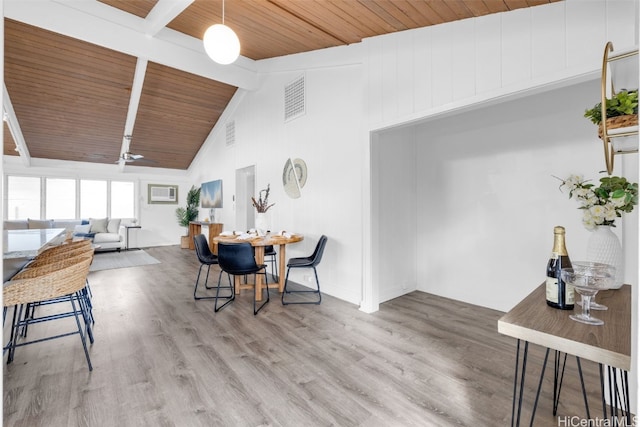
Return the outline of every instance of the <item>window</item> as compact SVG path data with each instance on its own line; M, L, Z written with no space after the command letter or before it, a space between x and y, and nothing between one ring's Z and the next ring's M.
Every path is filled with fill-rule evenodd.
M104 218L108 216L107 209L107 181L89 180L80 180L80 217L85 219L90 218Z
M118 218L135 218L135 213L134 202L135 198L134 189L134 182L125 182L113 181L111 184L111 217Z
M40 199L41 189L39 177L31 177L7 176L7 219L11 220L16 219L25 219L29 218L40 219Z
M74 219L76 216L76 179L47 178L45 190L46 195L45 210L45 218L54 219Z
M54 219L58 220L100 218L110 217L115 218L135 218L136 206L136 185L134 181L82 180L71 178L37 177L13 176L8 175L5 180L7 200L5 205L7 210L5 216L6 220L23 219Z

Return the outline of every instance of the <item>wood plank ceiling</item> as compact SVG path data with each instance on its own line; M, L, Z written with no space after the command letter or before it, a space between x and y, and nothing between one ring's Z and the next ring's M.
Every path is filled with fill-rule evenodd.
M5 17L5 84L11 107L5 107L4 154L10 156L22 155L23 159L41 158L114 164L126 150L145 157L134 165L186 170L236 91L236 86L146 60L141 63L137 57ZM235 30L241 42L241 55L252 60L258 60L360 42L363 38L559 1L555 0L225 0L225 23ZM102 8L115 8L124 22L129 15L148 25L154 15L170 16L163 26L194 39L200 39L208 26L222 21L222 0L178 0L168 9L167 3L154 0L99 0ZM26 150L18 152L22 138L14 138L16 128L20 129ZM136 83L136 73L144 72L140 84ZM149 34L142 24L139 32Z

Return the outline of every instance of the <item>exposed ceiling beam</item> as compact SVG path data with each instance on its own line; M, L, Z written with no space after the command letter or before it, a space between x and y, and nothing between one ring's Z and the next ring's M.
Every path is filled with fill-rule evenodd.
M3 82L3 100L4 118L6 119L7 125L15 143L22 162L25 167L29 167L31 164L31 157L14 110L6 85Z
M138 109L146 72L148 61L142 58L138 58L133 80L129 105L124 129L125 129L122 142L122 146L120 151L121 157L118 163L119 169L122 172L126 163L123 158L123 154L130 151L130 144Z
M145 34L146 24L143 19L96 1L78 1L59 3L52 0L36 0L32 1L12 0L4 0L4 13L5 17L137 57L144 57L150 61L247 90L255 90L258 86L258 77L254 61L241 56L233 65L218 65L208 57L200 40L169 29L164 28L153 37Z
M147 16L145 20L146 22L146 34L152 36L156 34L187 8L195 0L159 0Z

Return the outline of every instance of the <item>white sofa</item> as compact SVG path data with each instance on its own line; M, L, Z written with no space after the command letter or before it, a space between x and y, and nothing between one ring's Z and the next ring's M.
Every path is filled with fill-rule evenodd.
M115 250L119 251L126 246L126 229L122 223L122 219L116 219L100 218L102 219L78 220L36 220L32 219L22 220L5 220L3 226L5 230L30 229L59 228L63 228L73 233L75 237L84 237L91 238L97 247L95 251L111 250Z

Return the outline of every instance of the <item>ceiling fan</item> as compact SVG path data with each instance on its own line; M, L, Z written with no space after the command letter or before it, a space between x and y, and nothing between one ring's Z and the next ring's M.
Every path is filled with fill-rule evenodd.
M148 160L143 160L144 156L140 154L135 154L128 150L131 142L132 135L125 135L124 137L125 143L123 147L127 151L123 151L115 163L129 163L140 160L146 161Z
M127 162L131 162L145 158L143 157L145 156L138 154L134 154L128 151L123 153L122 153L119 158L115 163L119 163L121 161Z

